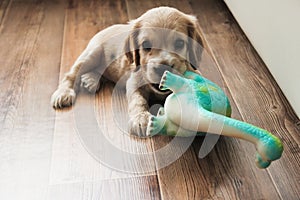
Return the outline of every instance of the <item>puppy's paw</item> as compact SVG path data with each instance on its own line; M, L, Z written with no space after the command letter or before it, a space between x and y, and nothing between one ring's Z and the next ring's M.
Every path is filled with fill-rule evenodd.
M51 102L52 106L56 109L61 109L59 108L67 107L71 106L74 102L76 97L76 94L74 90L70 88L58 88L53 94L51 98Z
M130 116L129 125L129 130L130 134L135 135L141 137L147 137L151 135L147 135L147 127L150 116L150 113L148 112L143 112L131 117Z
M90 73L83 74L81 77L81 87L85 88L85 89L91 93L94 93L99 90L100 86L100 74L95 72L88 72Z

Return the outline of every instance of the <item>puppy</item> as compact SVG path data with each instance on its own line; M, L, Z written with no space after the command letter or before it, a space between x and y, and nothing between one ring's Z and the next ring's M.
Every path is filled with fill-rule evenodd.
M118 84L126 86L126 94L128 102L129 122L129 132L140 137L145 137L149 114L149 98L164 100L170 92L159 90L158 84L164 71L168 70L180 74L184 73L187 70L195 70L199 64L202 51L202 42L198 27L197 19L193 16L185 14L174 8L166 7L158 7L148 11L138 18L125 25L114 25L98 33L92 38L87 47L75 62L70 71L65 76L54 93L51 98L51 103L55 109L71 106L74 102L80 86L85 87L89 92L94 92L100 88L100 77L102 76Z

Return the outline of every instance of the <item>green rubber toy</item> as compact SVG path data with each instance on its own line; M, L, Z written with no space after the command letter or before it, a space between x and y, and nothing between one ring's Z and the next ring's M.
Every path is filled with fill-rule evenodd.
M185 72L183 76L175 75L167 70L162 77L160 84L160 89L165 90L170 89L173 93L166 98L164 108L159 109L157 116L151 116L148 123L147 134L152 136L157 134L161 135L180 136L185 137L197 135L203 136L208 132L212 134L220 134L226 136L238 138L246 140L254 144L257 150L256 157L256 163L259 168L265 168L269 166L271 162L280 158L283 151L283 146L280 139L265 130L250 124L231 118L231 107L228 98L221 88L216 84L196 73L189 71ZM216 128L214 133L214 126L220 129Z

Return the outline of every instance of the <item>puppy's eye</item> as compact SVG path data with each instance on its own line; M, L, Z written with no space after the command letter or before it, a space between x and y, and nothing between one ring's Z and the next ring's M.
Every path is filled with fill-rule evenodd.
M152 47L152 45L150 41L147 40L143 42L142 45L143 50L148 51L150 51Z
M175 46L175 50L179 50L183 49L185 44L184 40L180 39L178 39L175 41L174 48Z

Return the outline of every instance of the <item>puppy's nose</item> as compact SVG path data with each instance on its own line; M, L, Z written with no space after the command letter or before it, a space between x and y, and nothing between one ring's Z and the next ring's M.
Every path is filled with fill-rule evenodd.
M160 64L162 65L160 65L156 68L154 69L156 74L160 76L161 77L165 71L169 71L172 72L172 70L173 66L171 66Z

